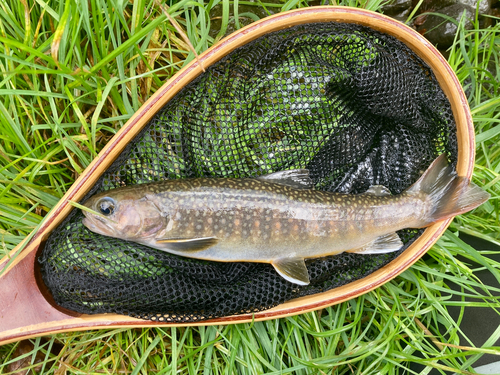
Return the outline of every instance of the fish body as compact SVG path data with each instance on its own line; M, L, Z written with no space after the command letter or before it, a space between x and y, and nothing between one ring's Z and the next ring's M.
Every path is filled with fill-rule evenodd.
M84 205L102 214L98 216L85 211L84 225L94 232L135 242L175 254L200 259L228 262L258 262L271 263L282 277L292 282L303 285L308 284L309 280L304 259L338 254L345 251L368 254L398 251L403 245L395 231L405 228L419 228L470 209L484 202L489 196L466 179L456 176L444 157L436 160L416 184L401 194L392 196L383 186L374 186L364 194L354 195L317 191L309 188L312 184L306 169L280 172L254 179L220 179L202 178L164 181L115 189L100 193L90 198ZM451 188L456 194L450 193Z

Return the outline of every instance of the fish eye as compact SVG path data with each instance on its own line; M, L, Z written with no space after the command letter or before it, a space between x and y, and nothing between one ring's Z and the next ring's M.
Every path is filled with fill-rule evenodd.
M115 210L115 201L111 198L107 197L102 199L97 203L97 206L99 210L103 215L108 216L113 214Z

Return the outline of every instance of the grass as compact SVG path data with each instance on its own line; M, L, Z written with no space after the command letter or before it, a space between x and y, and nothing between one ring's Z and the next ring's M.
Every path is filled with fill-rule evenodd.
M312 313L259 323L209 327L108 330L59 334L0 347L0 373L14 373L16 366L42 374L132 373L269 374L378 373L385 374L410 373L409 364L421 364L419 373L426 374L432 369L468 374L477 360L484 354L500 355L500 348L494 346L500 335L497 328L479 349L464 336L460 328L466 308L471 306L499 313L499 286L485 286L474 274L484 269L500 281L499 263L487 257L490 252L468 246L457 234L467 233L499 245L500 145L500 24L482 30L476 20L474 30L459 29L448 58L467 93L477 133L475 181L492 195L490 201L473 212L456 218L450 228L426 256L394 280L370 293L342 304ZM127 120L167 79L195 56L155 1L143 0L128 2L113 0L33 2L23 0L0 3L0 199L0 256L6 255L35 228L104 145ZM292 0L284 2L211 1L206 3L182 0L170 4L169 12L184 30L197 53L204 51L231 30L268 14L308 6L305 0ZM353 1L339 3L377 10L381 1ZM459 308L458 319L448 312L451 306Z

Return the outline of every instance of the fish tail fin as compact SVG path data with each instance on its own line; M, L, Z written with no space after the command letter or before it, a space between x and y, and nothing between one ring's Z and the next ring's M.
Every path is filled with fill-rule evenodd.
M406 193L416 195L425 194L430 202L431 209L428 209L423 219L425 227L435 221L446 219L471 210L477 207L489 199L490 195L465 177L458 176L454 169L448 162L445 154L442 154L435 160L417 182L407 189Z

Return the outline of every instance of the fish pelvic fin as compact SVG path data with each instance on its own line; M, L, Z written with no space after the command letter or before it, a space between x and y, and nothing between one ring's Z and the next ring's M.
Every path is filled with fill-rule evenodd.
M405 191L411 195L418 195L425 194L430 204L430 209L426 210L426 214L424 218L422 227L426 226L434 222L455 216L471 210L477 207L489 199L490 195L465 177L458 176L453 167L449 164L445 154L441 154L429 167L415 184Z
M167 249L175 251L186 252L194 252L204 250L217 244L218 243L218 239L214 237L205 237L201 238L175 238L157 239L156 243L163 246Z
M394 232L379 237L364 246L360 248L349 250L347 252L363 254L380 254L394 252L400 250L404 244L399 237L396 232Z
M271 263L280 276L281 276L288 281L300 285L308 285L310 282L308 271L305 264L304 258L296 257L289 257L285 258L281 258L275 260Z

